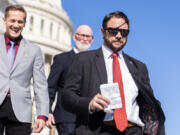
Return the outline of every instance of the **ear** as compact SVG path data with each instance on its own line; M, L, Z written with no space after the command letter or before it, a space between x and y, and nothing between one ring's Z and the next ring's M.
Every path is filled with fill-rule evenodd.
M104 38L105 32L105 31L103 27L101 28L101 32Z
M73 39L75 42L76 38L76 34L73 34Z
M6 18L4 16L3 21L5 25L6 22Z

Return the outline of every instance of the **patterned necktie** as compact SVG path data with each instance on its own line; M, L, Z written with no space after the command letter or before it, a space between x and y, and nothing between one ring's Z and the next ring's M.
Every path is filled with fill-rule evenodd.
M128 125L127 117L126 113L125 102L124 92L122 78L120 67L120 64L118 59L118 55L117 53L113 53L111 56L113 59L113 82L118 82L119 86L120 93L122 104L122 108L118 108L114 110L114 118L117 129L121 131L122 133L125 130Z
M9 64L10 68L12 68L14 63L15 53L15 47L14 49L15 42L10 41L11 46L8 50L8 54Z

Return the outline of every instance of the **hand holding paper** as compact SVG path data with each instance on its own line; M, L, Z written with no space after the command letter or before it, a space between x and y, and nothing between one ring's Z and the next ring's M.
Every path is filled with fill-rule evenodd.
M110 100L110 104L106 107L105 105L104 110L104 111L108 113L113 113L113 112L112 110L117 108L121 108L122 106L122 104L120 94L118 83L111 83L107 84L104 84L100 85L101 94L105 97L109 99Z
M106 106L108 106L110 102L109 99L108 99L100 94L98 94L100 93L96 94L92 100L90 101L89 106L90 111L92 112L96 110L104 110L104 106L108 107Z

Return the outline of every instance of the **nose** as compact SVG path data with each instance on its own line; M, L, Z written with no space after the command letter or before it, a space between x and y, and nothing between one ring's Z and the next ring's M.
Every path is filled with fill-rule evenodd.
M19 24L16 20L13 25L15 27L19 27Z
M116 33L116 38L122 38L122 36L119 30L117 34Z

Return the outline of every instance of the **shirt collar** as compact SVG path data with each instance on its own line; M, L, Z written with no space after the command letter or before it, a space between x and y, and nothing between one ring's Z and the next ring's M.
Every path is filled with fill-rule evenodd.
M9 45L11 40L9 38L7 34L6 33L4 34L5 40L6 45ZM19 46L20 44L20 42L22 38L22 36L20 36L20 37L13 41L11 41L16 43L14 44Z
M76 54L78 54L80 52L75 46L73 49Z
M112 53L114 52L106 46L104 45L102 45L102 49L105 59L109 59L110 58ZM121 58L122 56L122 50L118 51L120 52L117 52L119 56L117 57Z

